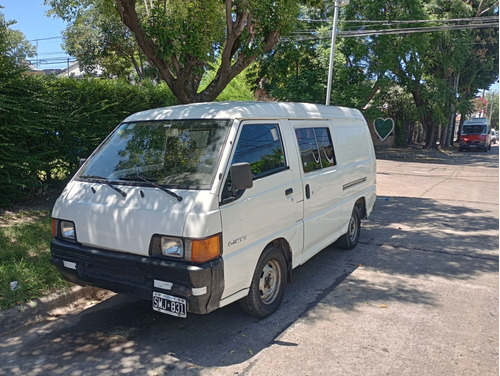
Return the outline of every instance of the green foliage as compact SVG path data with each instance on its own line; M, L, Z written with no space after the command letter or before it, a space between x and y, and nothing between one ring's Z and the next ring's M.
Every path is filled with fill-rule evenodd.
M64 33L64 48L69 55L76 57L81 67L90 74L97 69L103 70L103 76L109 76L140 81L148 77L148 67L144 54L140 52L134 36L121 21L119 15L114 8L109 6L108 2L96 1L93 7L89 7L86 11L80 12L78 16L69 23ZM64 18L64 14L57 6L52 13Z
M254 66L251 66L234 78L225 88L215 101L250 101L255 100L253 91L248 82L249 77L255 68ZM220 64L217 64L210 67L212 68L204 74L200 87L201 91L215 78L217 70Z
M44 0L51 8L50 13L70 22L66 35L66 47L85 65L89 66L98 63L109 71L119 72L124 66L112 66L114 56L122 59L125 51L135 69L146 61L156 70L156 78L165 81L180 103L188 103L215 100L229 83L261 54L272 49L281 34L288 33L296 23L300 0L253 0L249 1L231 0L167 0L163 1L107 0ZM204 75L218 59L223 60L212 80L201 85ZM117 22L111 23L105 21L118 20L118 15L130 31L119 27ZM130 53L130 43L137 43L142 52ZM140 78L145 71L141 69Z
M366 37L337 38L336 43L331 99L332 104L354 107L362 110L366 117L389 116L387 109L397 102L395 97L388 98L386 94L401 92L404 100L412 103L408 112L397 111L396 123L403 127L404 139L412 141L410 137L418 122L425 128L427 147L435 147L439 134L445 135L444 130L456 108L467 111L473 108L468 102L476 96L478 89L486 88L498 78L498 28L440 31L425 33L376 34ZM316 22L301 21L296 32L310 32L310 41L292 38L283 41L271 52L260 59L259 82L274 99L280 100L324 103L326 80L329 61L331 26L318 27ZM338 26L341 31L353 30L394 28L395 21L429 20L425 23L407 23L397 27L443 26L435 21L469 17L498 16L498 6L494 0L486 0L479 2L465 2L461 0L434 0L430 1L412 0L357 0L340 9ZM311 1L309 7L301 7L301 19L332 19L325 9L331 9L331 2ZM455 91L458 82L458 107ZM373 21L383 21L388 23L373 23Z
M215 56L214 45L219 45L223 43L225 27L225 8L224 3L218 0L193 1L177 0L169 0L165 2L165 6L153 6L150 11L149 22L144 25L146 31L150 39L160 41L156 54L167 62L171 56L178 56L178 62L182 65L187 65L190 59L195 59L201 62L214 62Z
M44 211L27 213L19 213L9 217L4 216L0 218L0 268L0 309L7 309L14 305L28 301L67 286L66 282L62 280L60 273L50 264L50 252L49 247L51 236L51 222L50 213ZM10 283L17 281L16 289L11 289Z
M173 104L175 100L166 85L155 86L148 84L133 86L121 81L105 80L78 80L39 76L15 77L0 84L0 179L2 186L0 193L0 206L5 206L28 195L36 193L53 184L53 180L69 174L77 168L80 158L86 158L122 119L130 114L141 110Z
M294 43L284 42L279 44L273 52L261 60L259 76L263 78L263 83L264 87L271 96L284 101L299 102L320 103L324 102L325 94L327 72L327 68L317 53L317 48L310 43L306 42L298 42Z

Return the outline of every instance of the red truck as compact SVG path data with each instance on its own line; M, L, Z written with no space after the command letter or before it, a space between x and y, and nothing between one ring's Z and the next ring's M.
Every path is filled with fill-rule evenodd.
M459 145L459 151L470 150L482 150L486 152L491 149L491 133L486 118L474 118L465 121L463 125Z

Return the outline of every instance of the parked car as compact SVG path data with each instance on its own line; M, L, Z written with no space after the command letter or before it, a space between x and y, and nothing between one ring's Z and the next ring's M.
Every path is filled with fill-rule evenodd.
M494 144L496 144L498 140L498 132L493 129L491 131L491 142Z
M184 318L188 312L205 314L239 300L244 311L258 317L265 317L277 310L284 296L287 280L291 280L292 269L302 264L334 241L343 249L353 249L359 241L361 219L370 216L376 200L376 160L369 129L361 112L355 109L309 104L249 102L225 102L173 106L133 114L123 121L86 161L66 187L53 208L53 239L51 243L52 262L69 281L91 285L151 300L153 310Z

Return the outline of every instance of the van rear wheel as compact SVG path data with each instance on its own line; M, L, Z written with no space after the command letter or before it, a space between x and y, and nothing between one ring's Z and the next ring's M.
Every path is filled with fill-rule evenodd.
M285 292L287 271L286 261L282 251L272 244L265 249L258 262L252 280L249 292L247 296L240 300L240 305L247 314L260 318L265 318L277 310L281 303Z
M347 232L343 236L339 238L337 244L340 248L348 250L355 248L359 241L361 222L360 215L358 206L354 206L349 222Z

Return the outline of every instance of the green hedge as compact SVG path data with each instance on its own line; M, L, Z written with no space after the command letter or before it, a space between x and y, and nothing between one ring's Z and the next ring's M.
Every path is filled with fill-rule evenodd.
M104 138L112 130L128 115L141 110L175 104L176 100L166 85L146 85L136 86L113 80L79 80L42 76L22 76L0 81L0 207L4 207L52 186L77 168L79 159L87 157Z

